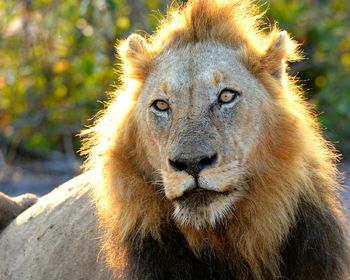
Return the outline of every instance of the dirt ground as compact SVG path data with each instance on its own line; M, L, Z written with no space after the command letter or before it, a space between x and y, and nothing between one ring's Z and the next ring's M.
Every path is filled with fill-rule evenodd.
M81 162L76 159L58 159L60 160L43 161L27 160L17 161L10 164L5 164L2 168L0 163L0 191L12 196L15 196L24 193L30 192L41 196L47 193L64 182L81 173L80 166Z
M66 159L62 159L47 161L29 161L27 160L17 161L11 164L0 163L0 191L12 196L15 196L23 193L30 192L42 196L69 179L81 173L80 166L82 162L78 159L74 159L70 158ZM350 187L350 162L343 162L339 164L339 169L345 176L344 184ZM343 194L348 209L350 209L350 191L348 188Z

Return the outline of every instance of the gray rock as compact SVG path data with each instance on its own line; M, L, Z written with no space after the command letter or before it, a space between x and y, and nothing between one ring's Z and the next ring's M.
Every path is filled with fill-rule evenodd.
M0 279L5 280L90 280L99 280L112 279L111 273L105 268L99 255L97 228L97 223L94 209L89 200L89 174L83 174L57 188L47 195L40 198L38 202L20 215L7 227L0 233Z

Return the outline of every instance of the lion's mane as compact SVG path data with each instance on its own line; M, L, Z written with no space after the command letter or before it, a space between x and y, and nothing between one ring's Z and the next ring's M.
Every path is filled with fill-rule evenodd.
M312 240L312 230L305 224L305 231L310 231L309 245L302 242L297 246L311 246L314 241L331 255L326 259L318 260L321 266L336 265L331 278L336 279L345 273L347 249L343 243L346 237L345 220L338 193L339 186L335 164L337 157L332 147L322 137L314 114L309 110L293 77L285 76L282 84L265 70L278 68L282 59L284 63L301 58L293 41L289 40L286 48L274 50L271 45L279 34L277 26L268 28L262 20L257 7L249 1L216 1L196 0L183 5L173 6L157 31L146 39L147 43L144 48L135 52L129 50L127 41L121 42L117 50L121 58L122 85L112 97L106 110L101 114L93 127L84 131L85 141L82 153L88 157L84 168L98 171L99 185L92 194L97 210L102 232L102 250L110 267L121 273L130 273L130 248L142 247L142 241L150 237L162 243L162 230L171 226L172 207L163 196L156 191L150 180L152 170L145 159L143 143L138 128L144 124L136 122L135 108L143 83L152 67L152 62L161 52L174 48L180 48L191 42L210 40L226 44L240 51L245 65L263 84L267 90L276 100L276 105L271 112L265 112L266 133L249 161L250 185L249 195L236 205L234 214L224 228L210 228L199 230L186 226L179 228L194 253L213 252L217 255L224 255L229 264L237 269L240 280L252 275L254 279L270 279L281 275L283 269L283 250L288 250L290 243L286 242L293 231L302 216L304 221L316 222L324 234L321 240Z

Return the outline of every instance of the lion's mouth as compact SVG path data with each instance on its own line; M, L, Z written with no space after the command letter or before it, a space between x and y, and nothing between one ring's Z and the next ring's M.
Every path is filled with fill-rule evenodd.
M231 193L228 191L223 191L223 192L212 190L205 189L197 185L195 188L185 191L182 196L176 198L176 202L182 203L183 204L184 203L189 206L195 207L200 205L203 206L203 205L211 203L213 200L219 196L227 196Z
M196 187L190 190L184 192L184 194L180 197L182 198L187 196L196 195L208 195L215 194L228 195L229 193L229 191L220 192L218 191L205 189L197 185Z

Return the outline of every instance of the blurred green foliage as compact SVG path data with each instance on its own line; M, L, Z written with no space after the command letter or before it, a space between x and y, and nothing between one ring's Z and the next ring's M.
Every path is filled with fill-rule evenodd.
M55 150L71 152L79 147L79 141L75 136L83 126L103 105L95 100L104 100L106 96L105 92L111 90L118 79L113 69L117 62L114 56L114 46L118 38L123 38L135 30L143 30L150 32L155 28L160 17L159 10L164 11L169 2L158 0L133 1L119 0L70 0L66 1L50 0L24 0L20 1L0 1L0 141L11 144L6 146L15 149L20 146L40 153ZM350 151L350 14L348 0L336 0L332 1L312 0L299 1L293 0L271 0L267 16L278 21L281 27L289 31L303 46L307 59L293 66L293 71L299 73L306 88L310 89L306 95L317 105L321 122L327 127L330 139L337 142L340 149L345 153Z
M350 0L306 0L302 1L292 0L271 0L268 15L280 23L281 28L288 30L297 41L301 43L306 59L303 61L293 66L293 72L298 73L301 78L302 83L307 90L306 95L315 104L319 114L319 118L322 124L326 129L325 131L328 138L335 143L338 148L342 151L344 156L350 156L350 35Z
M159 0L145 1L136 1L110 0L57 1L53 0L23 0L21 1L0 1L0 141L11 143L10 148L15 149L19 146L42 153L52 150L70 151L78 148L79 142L75 136L89 118L93 116L103 105L95 100L105 100L105 92L112 90L112 85L118 80L113 69L116 62L114 55L114 47L117 39L127 36L133 29L150 30L155 27L157 16L150 15L150 10L162 8Z

